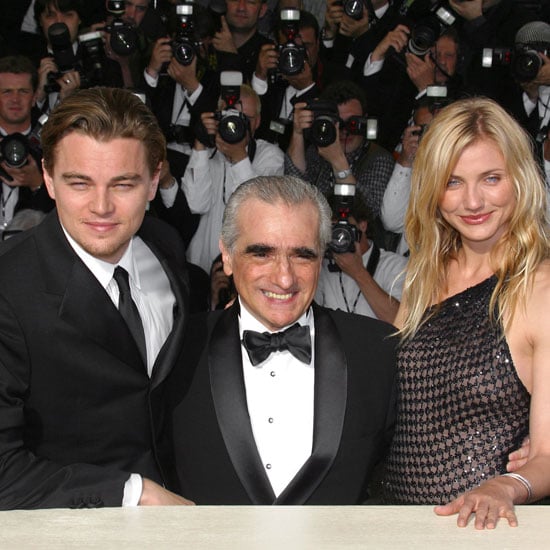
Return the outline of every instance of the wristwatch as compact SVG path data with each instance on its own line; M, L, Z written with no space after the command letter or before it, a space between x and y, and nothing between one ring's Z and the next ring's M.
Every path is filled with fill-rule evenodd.
M334 174L335 179L336 179L340 180L345 179L351 175L352 173L351 169L347 169L339 171L335 171Z

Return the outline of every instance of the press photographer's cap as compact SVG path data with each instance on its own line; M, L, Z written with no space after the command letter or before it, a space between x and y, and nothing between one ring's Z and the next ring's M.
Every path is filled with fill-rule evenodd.
M515 39L515 44L518 45L550 44L550 24L542 21L534 21L526 24L518 30Z

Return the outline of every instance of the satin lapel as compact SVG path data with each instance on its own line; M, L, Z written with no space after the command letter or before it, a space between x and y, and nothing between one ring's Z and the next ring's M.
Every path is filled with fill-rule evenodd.
M238 307L235 305L221 315L212 332L208 357L212 396L219 426L230 458L238 476L253 504L272 504L275 498L271 485L264 471L254 438L247 408L237 316Z
M94 276L78 258L74 263L59 310L59 317L84 334L111 354L145 374L145 368L137 347L129 331L116 308L105 291Z
M286 504L297 505L304 504L323 480L331 467L338 451L342 434L347 401L347 364L342 342L339 337L337 327L327 312L313 304L315 328L315 375L313 453L290 483L276 500L275 504Z
M188 296L187 289L180 274L177 267L172 266L170 262L157 253L156 248L148 243L151 249L157 256L170 281L171 287L176 299L176 303L172 330L169 335L156 358L152 373L152 384L153 388L157 386L164 380L171 370L178 359L183 341L188 308Z

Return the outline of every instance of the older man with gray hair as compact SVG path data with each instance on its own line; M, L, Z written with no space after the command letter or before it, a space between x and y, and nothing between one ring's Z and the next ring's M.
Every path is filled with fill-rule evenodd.
M168 394L164 396L172 409L164 456L166 470L176 465L169 488L201 504L358 504L367 497L367 488L374 466L383 456L392 431L394 412L394 343L390 337L392 327L377 320L322 308L313 302L325 247L331 237L331 211L318 189L297 178L286 176L257 177L241 185L232 195L225 210L220 246L226 274L233 276L239 299L228 309L198 316L191 320L180 363L166 385Z

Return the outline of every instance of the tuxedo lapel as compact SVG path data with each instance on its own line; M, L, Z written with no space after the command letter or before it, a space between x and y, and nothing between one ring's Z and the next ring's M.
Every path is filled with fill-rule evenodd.
M347 402L347 364L342 342L339 337L337 327L326 311L314 305L315 339L315 379L314 402L314 426L312 454L289 484L276 500L275 504L303 505L322 481L333 464L340 445Z
M275 498L271 485L265 473L254 439L247 406L242 365L241 347L238 328L238 306L235 305L222 313L212 332L208 358L212 394L219 427L234 468L253 504L272 504Z

